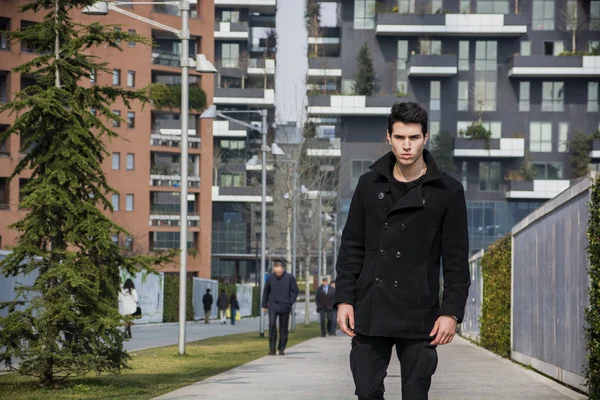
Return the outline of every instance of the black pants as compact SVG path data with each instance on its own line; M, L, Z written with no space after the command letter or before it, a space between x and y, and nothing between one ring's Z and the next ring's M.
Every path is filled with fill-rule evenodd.
M335 333L335 322L333 318L334 316L334 310L323 309L319 311L320 315L321 336L323 337L327 335L325 334L334 335Z
M402 400L427 400L432 376L435 372L438 362L436 347L426 340L388 338L358 335L352 339L352 349L350 355L350 364L356 388L355 392L359 400L384 400L384 380L391 357L393 345L396 345L396 352L401 365L402 393Z
M279 342L277 348L278 350L282 351L286 349L288 338L288 333L289 313L277 313L269 310L269 347L271 351L275 351L277 342L277 319L279 319Z

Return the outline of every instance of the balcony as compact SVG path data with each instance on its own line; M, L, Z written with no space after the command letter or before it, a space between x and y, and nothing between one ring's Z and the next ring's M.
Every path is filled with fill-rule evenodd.
M254 27L275 28L276 26L276 19L275 15L262 15L250 14L250 26ZM270 13L275 14L277 8L273 7L273 12L268 11L264 11L264 13ZM275 0L273 0L273 4L275 4Z
M164 147L181 148L181 140L182 140L180 135L167 134L153 133L150 137L150 145L153 146ZM188 148L193 149L200 149L200 138L198 137L188 136Z
M212 201L225 202L246 202L259 203L262 201L261 188L260 186L254 187L228 187L212 186ZM272 196L266 196L266 202L272 203L273 199Z
M215 7L245 8L248 8L251 12L275 13L276 11L277 0L214 0Z
M600 56L557 56L533 55L531 56L515 56L510 60L508 76L517 78L536 77L549 77L553 78L574 77L600 77Z
M338 57L319 57L317 58L309 58L309 66L308 77L341 77L342 75L341 59Z
M215 21L215 27L214 38L217 39L232 40L236 40L247 41L249 38L249 27L248 22L221 22Z
M306 146L307 148L307 155L317 157L341 157L341 138L312 138L307 140Z
M251 105L274 106L275 97L274 94L274 89L238 88L217 88L215 91L213 100L214 104L232 104Z
M155 206L151 204L151 210L149 218L149 226L158 227L179 227L181 219L179 211L171 211L155 210ZM188 227L199 227L200 223L200 215L196 212L188 212Z
M175 53L157 49L152 49L152 64L173 67L180 67L180 61L181 55Z
M213 137L237 137L241 138L247 136L247 128L233 122L225 121L213 120Z
M181 179L180 175L172 175L150 174L150 186L154 187L175 188L179 188L181 185ZM188 188L200 188L200 177L194 176L188 176Z
M589 154L589 157L593 159L600 159L600 140L598 139L594 139L592 144L592 148Z
M518 36L527 33L528 15L480 14L412 14L382 13L377 15L376 26L376 35L386 36L427 35L450 36Z
M314 50L318 49L318 55L331 57L339 55L340 49L340 37L341 31L339 27L325 27L321 28L318 36L308 36L308 55L316 55Z
M267 59L261 58L259 59L250 59L250 63L249 63L247 71L248 75L275 75L275 59Z
M411 55L409 62L409 76L423 76L440 77L457 75L458 70L457 55Z
M353 96L341 95L319 95L308 97L308 116L342 116L346 115L379 116L385 116L389 115L391 107L395 102L402 101L415 101L413 96L400 97L394 96L361 96L357 95Z
M508 182L506 190L506 199L540 199L544 200L551 199L570 187L570 180L534 180L532 181L512 181Z
M262 161L263 160L259 159L258 155L253 155L250 160L246 161L245 167L246 171L262 171ZM266 169L268 171L272 171L274 167L272 163L269 163L267 160Z
M479 158L483 157L496 158L519 158L525 156L525 138L511 138L489 139L489 145L485 140L475 139L455 138L454 141L454 149L453 156L456 157L468 158L472 157Z

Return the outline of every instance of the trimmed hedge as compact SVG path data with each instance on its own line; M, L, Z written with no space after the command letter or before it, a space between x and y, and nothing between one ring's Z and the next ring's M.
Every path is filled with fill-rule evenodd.
M179 274L165 274L164 291L163 322L179 322ZM186 321L194 321L193 294L193 279L189 277L187 280L187 290L186 295L187 299L186 312Z
M589 245L587 249L590 265L588 272L590 279L590 285L588 290L590 306L585 309L585 314L586 326L585 330L587 343L586 347L588 354L588 364L585 370L585 379L588 390L589 399L594 400L600 400L600 183L597 178L592 185L591 201L589 205L590 214L588 222L587 233Z
M260 315L260 286L254 286L252 289L252 317L256 317Z
M511 297L511 238L510 234L491 245L485 253L482 259L483 294L482 313L480 317L480 340L483 347L504 357L510 357L510 319Z

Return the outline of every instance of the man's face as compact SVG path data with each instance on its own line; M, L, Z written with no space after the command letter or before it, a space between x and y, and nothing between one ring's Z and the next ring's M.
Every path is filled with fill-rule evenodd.
M401 166L410 166L416 162L421 157L425 145L428 139L428 134L423 135L421 125L418 123L409 123L395 122L393 125L393 130L387 134L388 142L392 145L392 150L398 162Z
M323 286L327 286L328 285L328 281L327 280L323 280L322 283Z
M275 275L279 277L283 275L284 271L284 269L282 265L280 264L275 264L273 268Z

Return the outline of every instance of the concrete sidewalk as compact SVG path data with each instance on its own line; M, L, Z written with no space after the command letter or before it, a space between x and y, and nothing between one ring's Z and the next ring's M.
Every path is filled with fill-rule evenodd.
M172 400L208 399L213 400L257 400L270 399L303 400L307 399L334 400L355 399L353 382L349 368L348 357L351 342L346 336L313 339L289 349L286 356L267 356L214 377L157 398ZM430 393L430 399L451 400L506 400L538 399L551 400L586 399L586 397L474 345L457 336L451 345L439 347L439 364ZM398 362L394 355L386 382L386 399L400 399L400 370Z

